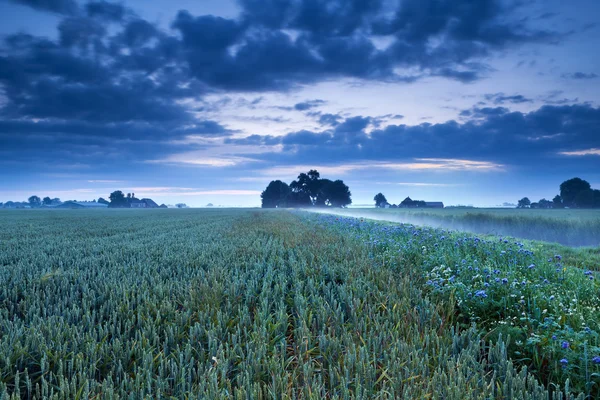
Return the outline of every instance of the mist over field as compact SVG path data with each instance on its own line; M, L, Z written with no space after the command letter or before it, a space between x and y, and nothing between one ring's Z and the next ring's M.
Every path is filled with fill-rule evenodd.
M509 236L524 239L554 242L573 247L600 247L600 210L563 210L475 209L462 210L458 209L426 210L367 209L307 209L307 211L375 220L417 225L479 234Z

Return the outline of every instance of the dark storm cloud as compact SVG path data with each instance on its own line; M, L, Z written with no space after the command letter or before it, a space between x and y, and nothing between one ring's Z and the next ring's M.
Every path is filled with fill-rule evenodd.
M465 1L402 1L390 16L381 0L337 1L305 0L294 2L241 0L242 16L236 20L207 15L195 16L181 10L172 22L175 36L140 18L120 4L106 1L89 1L77 15L65 17L58 26L59 39L55 41L23 35L13 35L7 38L0 54L0 79L9 100L2 113L11 117L88 119L98 121L158 120L188 119L185 107L175 102L184 98L199 98L207 92L218 90L253 91L282 91L301 84L342 77L388 81L410 81L429 75L469 82L480 78L488 69L480 58L508 46L554 38L551 33L530 30L518 21L510 22L511 8L501 7L499 0ZM64 1L26 2L31 6L57 11L72 8ZM371 38L388 34L394 41L385 49L377 49ZM315 107L318 103L299 103L293 107L304 112ZM404 67L419 71L406 74L397 71Z
M78 10L78 6L76 0L9 0L15 3L22 4L33 8L44 11L48 11L61 14L75 14Z
M90 17L95 18L102 19L108 21L121 21L125 16L126 12L126 8L121 4L114 3L105 1L91 1L85 5L86 12Z
M600 124L600 109L587 105L545 106L531 113L511 112L504 107L473 109L464 114L471 117L465 124L454 121L436 124L424 123L416 126L400 125L389 125L381 129L373 129L373 118L359 116L346 119L334 128L317 131L299 131L280 137L262 137L262 143L258 137L253 138L253 144L283 144L285 157L277 153L265 155L265 159L288 163L311 162L351 162L364 160L395 161L411 158L480 159L511 165L543 165L551 167L543 163L561 156L561 152L582 150L600 147L600 140L597 135L597 128Z
M403 0L391 17L380 0L338 1L304 0L292 2L277 0L241 0L242 16L239 21L211 16L193 16L186 12L180 12L172 26L181 32L183 50L193 76L211 86L233 90L285 90L296 85L340 77L397 81L412 81L428 75L469 82L479 79L490 69L481 60L495 51L526 43L555 41L559 36L556 32L529 29L523 22L509 19L516 7L503 6L500 0L465 1ZM376 48L371 39L378 36L393 37L391 45L383 50ZM404 74L396 68L416 68L421 72Z
M334 1L316 0L240 0L241 14L238 20L179 11L169 31L141 18L121 4L102 0L82 3L66 0L20 0L20 4L64 15L58 26L58 39L41 38L24 33L6 36L0 47L0 85L3 95L0 116L3 143L33 143L38 137L48 151L63 145L66 151L72 146L66 136L90 139L90 148L103 144L114 149L119 140L135 141L139 147L146 140L154 141L154 150L146 143L142 153L159 152L166 141L192 134L202 136L228 136L231 132L218 124L197 120L202 111L218 111L219 104L206 104L203 98L207 93L283 91L305 84L344 78L390 82L410 82L430 75L466 82L478 80L490 70L485 60L495 52L528 43L555 41L559 34L529 28L514 16L515 7L502 6L501 0L425 0L404 0L390 12L388 2L381 0ZM356 117L344 119L334 114L321 114L316 108L323 103L318 100L309 100L292 106L317 120L325 130L321 132L302 131L283 138L265 137L262 142L269 145L280 143L289 148L304 149L320 143L340 159L346 150L350 156L389 154L391 146L385 146L383 137L391 143L397 134L409 137L408 145L395 150L400 154L419 145L435 149L437 145L431 143L441 130L452 136L459 134L475 140L464 131L480 131L467 125L421 125L414 127L399 125L395 134L385 124L387 117ZM477 124L489 123L494 116L482 109L471 111ZM377 47L374 39L384 37L390 40L389 46ZM260 140L251 136L249 144ZM255 107L259 100L246 106ZM37 124L25 122L40 119ZM497 117L507 118L504 112ZM237 105L223 102L228 107Z

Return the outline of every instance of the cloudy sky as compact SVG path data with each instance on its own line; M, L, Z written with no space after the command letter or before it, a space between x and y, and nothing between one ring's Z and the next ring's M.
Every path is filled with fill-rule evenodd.
M578 175L600 189L600 3L595 0L268 0L131 0L119 2L63 0L0 0L0 201L22 201L32 194L69 199L93 199L118 189L165 203L183 202L197 207L207 204L251 206L260 204L259 194L273 178L290 182L300 173L316 167L324 178L342 179L350 186L355 204L372 203L373 196L380 191L394 204L406 197L456 204L495 205L528 196L533 200L554 197L561 182Z

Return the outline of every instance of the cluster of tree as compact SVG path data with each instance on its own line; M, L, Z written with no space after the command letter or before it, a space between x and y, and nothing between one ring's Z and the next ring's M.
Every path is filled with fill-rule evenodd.
M563 182L560 186L560 194L556 195L552 201L542 199L537 202L531 202L529 198L525 197L518 201L517 208L541 208L545 209L554 208L600 208L600 190L596 189L592 189L590 184L586 181L576 177Z
M394 208L422 208L427 207L427 203L422 200L413 200L409 197L407 197L401 202L398 205L389 203L386 198L381 192L374 196L375 206L379 208L387 208L385 207Z
M271 181L265 190L261 193L262 207L267 208L300 207L308 207L312 206L323 207L346 207L352 203L349 187L341 180L332 181L324 178L322 180L318 171L311 170L307 173L301 173L298 178L288 185L280 180Z
M36 195L31 195L26 202L15 202L9 201L5 203L0 203L0 207L5 208L33 208L56 207L68 205L68 203L76 203L84 205L106 204L107 205L110 203L101 197L97 200L87 201L69 200L63 201L59 198L53 198L47 197L41 198Z
M167 208L167 206L162 203L159 207L152 199L140 199L136 198L134 193L129 193L128 192L126 196L122 191L118 190L111 193L109 197L110 202L106 202L109 208L132 208L138 205L142 208ZM177 205L178 208L186 208L185 204L182 203Z
M5 203L0 203L0 207L9 208L25 208L23 207L37 208L47 206L53 206L63 204L59 198L55 198L45 197L42 200L39 196L33 195L28 198L27 202L15 202L9 201Z

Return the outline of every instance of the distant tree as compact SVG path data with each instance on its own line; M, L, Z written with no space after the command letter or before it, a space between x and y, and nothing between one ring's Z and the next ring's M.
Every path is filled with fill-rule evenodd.
M261 193L262 207L266 208L279 207L292 207L327 206L344 207L351 204L351 194L349 188L340 180L332 181L328 179L321 179L318 170L311 170L307 173L300 173L296 180L292 181L289 186L283 182L279 181L274 181L270 182L267 188Z
M562 199L563 205L566 207L579 207L576 201L576 199L580 192L587 191L591 189L591 185L586 181L576 177L569 180L563 182L560 186L560 195ZM585 201L587 195L584 194L580 199Z
M385 207L386 204L388 204L386 197L381 193L378 193L374 198L373 200L375 201L375 207L381 208Z
M594 190L590 189L586 189L588 190L583 190L579 191L575 197L573 202L573 206L579 208L594 208Z
M596 189L594 191L593 189L594 195L594 203L593 207L596 208L600 208L600 190Z
M346 207L352 203L351 197L351 193L348 186L344 184L343 180L338 180L331 182L325 182L321 190L325 199L324 204L334 207Z
M553 208L553 202L545 199L546 198L543 198L538 201L538 208L544 209L548 209Z
M177 208L188 208L188 206L184 203L179 203L175 205Z
M562 199L560 195L556 195L553 199L552 201L553 205L553 208L559 209L564 207L562 201Z
M517 209L518 208L529 208L531 204L531 201L526 197L525 197L518 201Z
M289 185L290 188L293 193L298 193L297 200L304 203L304 199L308 196L309 200L309 205L317 203L317 197L321 188L323 184L321 181L319 172L315 170L311 170L307 173L303 173L299 174L298 178Z
M107 204L105 205L111 204L108 201L101 197L99 199L98 197L97 203L102 204Z
M109 197L110 201L109 207L114 208L127 208L129 205L127 200L124 195L122 191L118 190L113 192L112 192Z
M275 180L270 182L266 189L261 193L262 208L279 208L287 206L287 200L291 192L290 187L285 183L280 180Z
M132 195L131 197L131 193L127 193L127 199L131 199Z
M41 200L39 196L34 195L29 197L28 201L31 207L39 207L41 204Z
M215 206L211 203L209 203L205 206L208 207L212 207Z
M51 205L52 203L52 199L49 197L44 197L42 201L44 205Z
M541 208L538 202L533 202L531 203L529 208L534 209L536 209Z
M297 192L291 191L287 199L287 207L308 207L312 205L312 203L309 194L304 192Z

